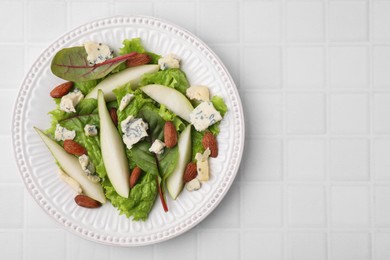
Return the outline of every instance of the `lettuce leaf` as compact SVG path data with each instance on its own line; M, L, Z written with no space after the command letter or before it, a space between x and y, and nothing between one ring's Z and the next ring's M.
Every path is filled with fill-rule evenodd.
M74 82L74 87L79 89L84 95L86 95L98 84L98 80L94 79L96 80L92 80L81 82Z
M145 221L147 218L155 202L157 195L158 190L155 175L148 173L142 173L139 181L130 191L129 198L125 198L117 194L117 193L107 178L101 183L105 191L105 194L112 204L115 207L119 210L120 214L124 214L128 217L132 216L134 221L138 221L140 220Z
M151 64L158 64L158 59L162 58L161 57L160 55L150 52L146 51L142 44L141 39L139 38L135 38L131 39L125 39L123 42L123 47L119 49L119 54L122 55L132 53L130 52L147 53L151 58Z
M166 69L168 70L164 70L152 73L146 74L142 77L140 84L140 86L143 86L151 84L158 84L170 87L175 89L185 95L186 93L187 88L189 87L189 83L185 74L182 70L178 69Z

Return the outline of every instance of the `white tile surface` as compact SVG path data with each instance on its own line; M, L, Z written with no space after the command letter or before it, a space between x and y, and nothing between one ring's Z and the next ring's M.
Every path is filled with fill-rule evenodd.
M311 88L315 89L320 88L324 86L325 78L325 53L323 47L291 47L287 49L286 66L287 73L286 76L286 83L288 87L295 88Z
M337 185L330 188L330 222L333 227L367 227L370 222L370 213L369 188L364 186L347 186L345 185L341 186Z
M325 233L305 232L307 233L299 232L299 233L296 232L288 234L287 238L288 244L287 259L292 260L310 260L314 259L319 260L324 260L328 259L327 256L327 242Z
M91 259L120 260L129 258L151 260L175 259L294 260L390 260L390 185L390 1L380 0L189 0L183 1L131 0L56 0L2 0L0 4L0 72L0 112L3 120L0 126L0 166L0 209L7 208L8 215L0 210L0 237L1 259L20 260L52 259L77 260ZM160 17L172 21L198 35L217 53L230 71L239 88L244 108L246 124L246 147L238 177L224 200L204 222L184 235L157 245L138 248L124 248L110 247L86 241L63 229L40 209L25 189L13 161L11 134L11 118L13 102L24 74L43 50L60 35L81 24L100 17L118 15L142 14ZM13 193L12 201L7 197Z
M323 180L325 176L326 154L326 145L324 140L312 139L294 139L287 142L287 166L288 164L287 173L288 179L296 181L316 181Z
M329 47L328 51L329 67L329 78L331 88L368 88L369 62L368 50L366 47L354 46L342 46L338 47Z
M251 260L263 259L272 260L283 260L283 235L279 232L280 233L274 232L264 232L248 231L243 233L243 255L244 259Z
M370 241L370 233L361 233L355 232L347 233L343 233L332 233L330 239L331 237L330 248L331 246L330 253L330 258L333 260L343 260L347 259L362 260L366 260L370 259L371 250Z
M288 222L289 226L296 227L321 227L325 226L326 220L325 218L326 214L325 188L321 185L295 185L288 187L287 195L288 199Z
M331 1L329 4L329 37L331 41L366 41L368 38L368 5L366 1Z
M323 94L289 94L286 96L287 124L287 132L291 134L322 134L326 132L325 125L325 116L326 118L325 109L325 98Z
M330 129L332 133L339 134L364 134L368 132L369 124L369 105L368 96L365 94L353 94L341 93L339 94L334 94L330 95Z
M298 41L312 42L323 41L325 34L325 27L324 10L325 6L322 1L306 1L300 2L291 1L286 4L286 39L293 42Z

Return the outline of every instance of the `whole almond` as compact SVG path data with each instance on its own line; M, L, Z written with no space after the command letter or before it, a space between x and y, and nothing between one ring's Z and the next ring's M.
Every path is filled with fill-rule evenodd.
M191 162L187 164L185 171L183 175L183 181L186 183L192 180L197 177L197 167L196 163L192 162Z
M77 195L74 199L77 205L82 206L80 207L91 208L97 208L101 206L101 203L85 195Z
M69 93L70 90L73 86L73 82L68 81L57 86L50 92L50 96L54 98L60 98Z
M112 120L115 126L119 125L118 124L117 108L116 110L116 108L111 108L109 112Z
M205 132L205 133L202 139L202 144L205 149L209 148L210 150L210 157L212 157L214 158L218 156L218 146L216 138L211 132Z
M78 156L80 156L84 154L87 154L87 150L82 146L78 143L72 140L65 140L63 146L64 150L69 153Z
M137 182L141 174L141 170L137 165L133 170L130 176L129 185L130 183L130 188L133 188Z
M147 64L151 61L151 57L147 54L143 53L137 53L137 54L129 58L126 62L127 67L131 67L143 65Z
M167 121L164 126L164 142L166 146L166 147L170 148L174 147L177 143L178 138L176 129L173 123L169 121Z

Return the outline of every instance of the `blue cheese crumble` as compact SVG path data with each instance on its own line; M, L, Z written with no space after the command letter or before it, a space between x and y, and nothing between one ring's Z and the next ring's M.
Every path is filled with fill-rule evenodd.
M61 99L60 106L60 110L67 112L67 113L76 112L76 110L75 108L80 101L84 98L84 96L79 89L75 89L73 92L69 92L68 94L63 96Z
M86 124L84 128L84 132L86 136L97 136L98 132L97 127L96 125Z
M207 129L210 126L221 120L222 118L221 114L216 110L211 102L203 102L195 108L190 114L190 121L193 125L197 131L203 131Z
M164 147L166 146L165 143L158 139L156 139L153 143L149 149L150 152L157 154L162 154L164 151Z
M134 95L129 93L127 94L121 99L119 107L119 111L123 111L128 105L132 100L134 97Z
M87 53L87 59L90 66L92 66L103 62L109 59L113 58L113 51L106 45L101 43L97 43L92 41L88 41L84 43L84 47Z
M88 178L90 180L95 183L99 182L100 180L100 179L95 173L96 171L94 166L92 162L90 161L88 156L84 154L78 158L79 160L80 166L81 164L82 169Z
M73 129L72 131L67 129L66 128L61 126L62 125L57 124L56 127L54 139L58 141L72 140L75 138L76 134L76 133Z
M176 55L171 53L158 60L158 65L159 65L161 70L171 69L174 68L180 68L180 64L181 58Z
M190 86L186 91L186 96L191 100L205 101L209 101L210 99L209 91L208 87L200 85Z
M137 143L142 139L147 136L148 136L147 129L148 131L148 124L141 119L143 118L135 118L131 115L121 122L121 128L123 133L123 141L128 149L131 149L133 145Z

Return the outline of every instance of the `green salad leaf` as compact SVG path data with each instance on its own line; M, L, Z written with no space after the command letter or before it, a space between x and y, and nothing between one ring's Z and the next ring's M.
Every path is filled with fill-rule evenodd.
M156 199L158 190L157 183L156 179L154 175L149 173L146 173L141 175L139 182L130 191L129 198L125 198L117 194L117 193L107 178L101 183L105 191L106 196L110 201L114 207L118 208L120 214L124 214L128 217L132 216L134 221L138 221L140 220L145 221L151 211Z
M189 83L185 74L182 70L178 69L166 69L168 70L164 70L152 73L146 74L143 77L140 83L140 86L143 86L151 84L159 84L173 88L177 90L183 94L186 95L186 91L189 86Z
M121 55L128 54L134 52L140 53L144 53L148 54L151 58L151 64L157 64L159 59L162 57L160 55L150 52L146 51L142 44L142 42L140 38L135 38L131 39L125 39L123 42L123 46L124 47L120 48L119 53Z
M83 46L76 46L78 47L65 48L57 52L52 60L51 65L51 70L53 74L65 80L79 82L87 81L101 78L107 75L118 66L129 58L134 55L134 53L130 53L109 59L101 63L90 66L87 58L88 54Z

